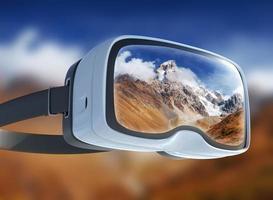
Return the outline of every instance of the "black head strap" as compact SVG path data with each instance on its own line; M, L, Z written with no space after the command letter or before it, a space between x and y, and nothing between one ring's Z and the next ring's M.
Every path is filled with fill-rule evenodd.
M69 87L67 86L52 88L34 93L0 104L0 127L16 122L40 116L45 116L55 114L65 114L68 112L69 98ZM82 149L74 147L66 143L62 135L42 135L22 133L10 132L0 130L0 149L28 152L39 153L64 154L81 153L89 153L98 152L100 151L92 150Z

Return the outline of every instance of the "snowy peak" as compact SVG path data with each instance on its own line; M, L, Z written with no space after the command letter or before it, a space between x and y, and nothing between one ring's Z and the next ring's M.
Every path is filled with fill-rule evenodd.
M233 95L228 99L224 101L219 104L221 106L221 110L226 113L231 113L235 112L241 108L243 107L243 96L242 98L241 94L237 93Z
M164 62L160 65L159 69L163 70L167 72L168 71L173 70L178 67L177 66L177 65L175 61L173 60L169 60Z
M151 80L147 82L140 82L138 79L137 83L146 87L150 86L154 92L158 94L157 98L161 98L165 105L166 105L172 110L180 110L179 112L184 112L189 111L203 117L214 116L224 116L235 112L243 106L243 100L240 94L235 94L230 97L226 98L219 92L210 89L206 87L200 82L196 81L195 84L190 84L195 81L199 77L194 77L194 79L189 79L193 72L190 71L186 68L179 68L174 60L169 60L162 63L155 71L157 74L157 76ZM125 76L120 76L118 80L128 84L129 86L129 75ZM126 76L127 81L123 80ZM145 96L144 93L140 95Z
M228 98L229 99L224 99L224 96L220 92L211 90L207 88L201 84L189 84L182 78L187 79L187 74L180 79L178 78L180 74L182 69L179 69L175 61L173 60L169 60L164 62L156 69L157 77L154 81L154 87L168 98L172 97L175 102L180 102L183 98L187 100L182 102L186 103L190 108L194 108L193 110L204 116L208 115L212 116L216 116L225 115L235 112L240 108L242 108L243 100L240 94L235 94ZM178 100L177 97L184 97ZM178 106L180 109L183 106ZM186 88L188 91L184 92Z
M169 60L164 62L160 65L160 67L156 70L157 76L157 78L161 81L165 80L166 79L166 75L171 72L175 72L177 68L176 62L173 60Z

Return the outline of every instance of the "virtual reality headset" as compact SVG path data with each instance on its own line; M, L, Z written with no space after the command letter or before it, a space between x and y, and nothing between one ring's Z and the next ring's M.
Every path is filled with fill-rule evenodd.
M9 150L42 153L64 154L104 152L114 150L122 150L144 152L157 152L165 156L180 158L209 159L236 155L245 152L250 146L250 117L248 93L245 79L242 71L237 64L224 57L202 49L162 39L138 36L121 36L109 40L95 47L85 56L71 67L67 74L64 86L52 88L27 95L4 103L0 105L0 125L4 126L8 124L44 115L63 114L63 136L51 135L41 135L0 131L0 148Z

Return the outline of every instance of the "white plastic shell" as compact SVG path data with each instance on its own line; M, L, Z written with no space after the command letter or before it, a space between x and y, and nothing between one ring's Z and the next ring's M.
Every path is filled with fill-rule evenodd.
M165 40L139 36L121 36L103 43L91 50L82 60L79 64L75 76L73 98L73 133L76 138L84 143L114 149L135 151L150 152L165 152L176 157L187 158L202 159L217 158L235 155L245 152L249 148L250 140L250 124L248 98L246 83L242 70L238 66L238 65L227 59L216 54L200 49L186 45ZM247 122L247 144L244 149L236 150L227 150L214 147L206 142L200 134L187 130L178 132L170 137L162 139L154 139L142 138L121 133L109 127L106 120L106 94L107 68L110 50L115 43L124 39L143 39L169 43L193 49L215 55L233 63L238 69L242 77L245 90L245 95ZM84 105L86 97L88 103L86 109Z

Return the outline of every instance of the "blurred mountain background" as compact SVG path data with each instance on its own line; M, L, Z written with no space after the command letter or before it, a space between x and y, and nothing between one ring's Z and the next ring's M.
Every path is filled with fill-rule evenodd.
M156 154L113 151L106 153L79 155L46 155L0 151L0 199L6 200L21 199L25 200L42 199L188 199L273 199L273 76L273 25L273 4L269 1L205 1L135 1L131 2L121 1L77 2L48 0L43 2L29 1L17 1L1 2L0 11L0 103L28 93L63 84L65 74L68 68L96 44L112 36L123 34L137 34L173 40L217 52L237 62L245 72L250 92L252 130L251 147L247 153L233 157L214 160L172 160ZM3 129L41 134L61 134L61 116L41 117L3 127Z

